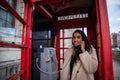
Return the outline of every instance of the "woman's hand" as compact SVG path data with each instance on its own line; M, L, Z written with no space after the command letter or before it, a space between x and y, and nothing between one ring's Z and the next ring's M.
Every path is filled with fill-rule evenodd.
M85 52L85 42L83 40L81 43L81 48L82 52Z

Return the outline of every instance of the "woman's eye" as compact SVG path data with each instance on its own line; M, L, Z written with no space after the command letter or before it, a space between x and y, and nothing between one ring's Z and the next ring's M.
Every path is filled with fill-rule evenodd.
M75 37L72 38L75 39Z
M76 37L79 39L82 37L78 36Z

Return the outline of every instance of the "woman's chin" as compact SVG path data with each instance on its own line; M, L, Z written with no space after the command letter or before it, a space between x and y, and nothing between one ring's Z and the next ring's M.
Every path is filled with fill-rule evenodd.
M76 47L80 45L78 44L77 44L73 46L75 46Z

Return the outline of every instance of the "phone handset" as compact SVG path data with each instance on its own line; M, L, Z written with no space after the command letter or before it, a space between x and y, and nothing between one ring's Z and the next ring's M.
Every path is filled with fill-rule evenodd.
M75 47L75 52L78 54L82 53L81 46L82 45L79 45Z

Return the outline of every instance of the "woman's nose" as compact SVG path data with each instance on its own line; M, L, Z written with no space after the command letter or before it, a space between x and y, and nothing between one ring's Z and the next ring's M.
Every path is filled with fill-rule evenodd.
M74 41L77 41L77 38L75 38Z

